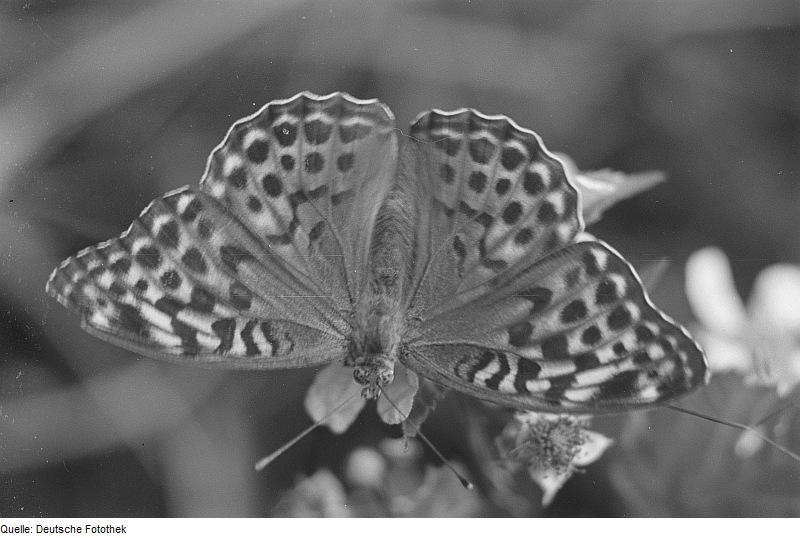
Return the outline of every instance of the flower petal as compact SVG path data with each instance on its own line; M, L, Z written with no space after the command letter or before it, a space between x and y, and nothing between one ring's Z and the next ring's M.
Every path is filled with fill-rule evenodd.
M585 437L584 443L579 451L573 460L573 464L579 466L585 466L597 461L610 446L614 443L613 439L607 437L600 433L588 430L583 430Z
M706 247L691 255L686 264L686 293L691 306L697 318L708 330L732 337L742 337L745 333L748 321L744 305L735 288L731 269L727 258L723 251L716 247Z
M778 264L764 269L757 278L749 301L752 344L755 350L757 373L762 380L776 384L779 395L784 396L800 381L800 268L789 264Z
M354 449L348 457L345 473L350 486L357 486L378 489L386 484L387 462L383 455L373 448L363 446Z
M739 339L734 339L701 329L693 330L693 335L699 340L706 354L712 373L722 373L728 371L735 371L745 375L753 374L753 351Z
M352 376L352 367L346 367L336 362L329 365L318 373L308 390L305 400L305 408L310 417L315 421L319 421L329 414L328 418L324 423L333 433L340 434L347 430L367 402L360 395L361 387ZM336 411L332 413L334 409L348 399L352 399L349 403Z
M574 473L574 469L570 469L566 472L560 473L552 469L534 468L529 468L529 474L532 480L541 488L543 493L542 502L542 506L546 507L550 505L558 492Z
M753 431L747 430L742 433L738 439L734 447L734 453L740 458L745 459L754 456L765 444L764 440ZM764 430L760 426L758 430Z
M413 401L419 387L419 380L416 374L398 362L395 366L394 379L392 383L382 389L382 393L377 402L377 411L382 420L388 424L398 424L408 417L412 409ZM392 403L387 401L388 397Z
M752 315L766 315L779 328L793 331L800 329L800 267L788 264L777 264L766 268L759 274L755 282L749 302Z
M582 204L582 213L587 226L600 220L605 211L620 201L630 198L652 188L666 179L666 174L660 171L648 171L639 173L629 174L608 169L581 172L570 157L562 153L557 154L563 163L569 180L580 192Z

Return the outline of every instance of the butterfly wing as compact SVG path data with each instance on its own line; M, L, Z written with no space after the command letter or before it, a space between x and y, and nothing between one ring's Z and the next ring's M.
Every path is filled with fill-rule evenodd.
M392 177L397 154L391 112L376 101L358 101L342 93L319 97L304 93L288 100L271 102L256 114L233 125L223 143L213 151L199 190L183 188L153 202L122 236L86 249L63 263L52 274L46 290L68 308L80 312L85 329L114 343L146 355L171 360L220 364L235 368L278 368L325 363L345 356L346 337L350 329L340 310L352 308L353 298L362 286L357 268L367 256L368 242L362 239L371 232L378 207Z
M200 189L217 199L296 273L309 276L319 285L321 293L329 296L337 309L351 309L364 287L370 240L377 213L394 177L397 160L397 143L392 112L376 100L361 101L339 92L320 98L305 92L287 100L272 102L255 115L234 124L225 140L211 155Z
M409 184L406 188L419 215L415 246L416 255L411 292L407 297L408 305L424 320L463 302L463 296L487 281L501 276L509 280L524 267L569 243L582 227L577 210L577 191L567 182L561 163L547 152L536 134L522 129L504 116L485 116L475 111L466 109L450 113L432 111L422 115L411 127L411 140L406 144L401 162L403 166L398 181Z
M419 336L408 348L407 366L430 379L486 399L525 409L583 413L613 412L662 403L681 395L706 382L707 370L703 354L685 331L652 306L630 265L608 246L600 242L581 242L566 247L530 266L511 283L482 295L429 321Z
M705 382L706 368L702 352L686 333L652 306L632 268L611 248L600 242L574 242L582 227L577 192L566 179L561 164L548 153L537 136L502 116L488 117L467 109L450 113L435 111L423 115L411 128L412 141L406 146L398 181L423 184L404 187L431 216L420 220L415 240L417 256L407 303L420 322L410 333L401 361L419 374L451 388L506 405L534 410L601 413L660 403Z

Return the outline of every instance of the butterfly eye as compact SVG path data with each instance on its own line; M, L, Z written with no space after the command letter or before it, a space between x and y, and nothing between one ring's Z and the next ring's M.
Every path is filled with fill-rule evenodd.
M392 383L394 379L394 374L393 370L381 370L378 374L378 385L382 387L386 386Z
M361 385L367 385L369 381L369 376L367 371L364 367L360 366L355 366L353 370L353 376L357 383Z

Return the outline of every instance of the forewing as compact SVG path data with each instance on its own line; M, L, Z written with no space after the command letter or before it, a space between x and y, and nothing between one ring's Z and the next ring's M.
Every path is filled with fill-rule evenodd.
M416 255L412 290L406 301L416 316L427 320L463 302L463 295L492 279L510 279L525 267L569 243L582 228L577 209L577 193L567 180L560 162L547 152L537 135L516 125L512 120L502 116L485 116L473 110L450 112L432 111L422 115L411 127L410 138L404 149L400 182L412 195L417 213Z
M200 189L220 201L239 221L298 273L309 276L319 286L321 294L330 296L337 308L352 309L364 287L370 240L378 210L394 178L397 160L397 144L392 113L376 100L357 100L342 92L320 97L304 92L288 100L271 102L255 115L234 124L224 141L211 155Z
M541 411L581 413L603 413L659 404L682 395L708 381L704 354L685 331L652 306L631 266L602 242L579 242L560 250L530 266L499 288L487 282L483 293L464 304L426 322L402 359L409 368L438 383L482 398L515 407Z
M242 368L275 368L318 364L344 357L349 326L341 311L351 309L362 284L370 235L381 200L392 179L397 153L390 111L375 101L358 101L342 93L319 97L304 93L288 100L272 102L251 117L236 123L211 156L199 191L183 188L153 202L122 236L85 250L65 261L52 275L46 290L64 305L81 313L85 329L117 344L157 358L213 363Z

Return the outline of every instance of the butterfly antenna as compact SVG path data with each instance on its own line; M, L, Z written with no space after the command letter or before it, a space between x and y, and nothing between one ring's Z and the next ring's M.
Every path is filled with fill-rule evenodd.
M287 450L316 428L324 423L334 414L351 402L357 397L361 395L357 393L342 402L318 420L273 452L260 460L255 465L255 470L260 471L270 464Z
M792 408L797 405L794 401L790 400L784 403L784 404L768 414L760 420L755 423L754 426L758 426L761 425L775 417Z
M421 431L418 426L416 435L420 437L422 440L447 467L451 470L461 483L464 488L468 490L474 489L474 484L461 474L427 438ZM382 395L389 403L400 415L404 420L408 420L408 416L403 413L388 396L385 391L381 391Z
M748 425L716 418L694 411L693 411L669 404L664 407L713 422L751 433L763 441L796 461L800 462L800 455L779 444L763 434L753 427ZM776 414L772 413L757 423L758 426ZM787 406L783 410L787 409L792 406Z

